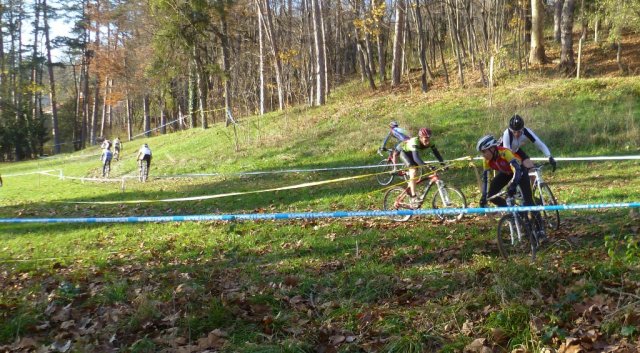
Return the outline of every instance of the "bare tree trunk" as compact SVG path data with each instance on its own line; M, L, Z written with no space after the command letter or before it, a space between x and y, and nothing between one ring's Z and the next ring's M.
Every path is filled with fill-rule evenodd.
M132 108L131 99L129 95L129 94L128 90L126 93L127 97L126 102L126 113L127 129L128 141L131 141L133 137L133 125Z
M392 86L398 86L401 81L401 72L402 50L402 42L403 34L404 30L405 6L404 0L396 0L396 4L395 15L396 20L393 47L392 77Z
M224 74L224 87L225 119L225 126L227 126L233 122L230 115L232 110L231 81L230 58L230 54L229 41L226 16L223 16L220 23L221 29L219 36L222 48L222 67ZM283 99L279 101L283 103ZM281 86L280 82L279 86Z
M166 134L166 128L167 120L165 112L165 101L164 94L163 94L160 99L160 130L161 134Z
M461 42L459 34L459 29L455 25L453 18L453 4L450 2L448 2L447 11L446 11L449 22L449 25L451 29L451 36L456 40L454 44L452 40L452 44L456 57L457 64L458 70L458 74L461 87L465 84L463 67Z
M102 104L102 112L100 128L100 136L105 136L105 128L107 117L107 107L108 103L107 102L109 95L109 79L105 77L104 84L104 98Z
M50 93L49 93L52 109L52 132L54 148L54 153L59 154L61 150L57 108L57 101L53 66L51 53L50 32L48 21L48 10L46 0L43 0L43 17L44 23L45 45L47 53L47 63L50 87Z
M562 13L562 33L560 67L566 74L571 75L575 69L575 64L573 46L573 40L572 36L573 30L573 21L575 5L575 0L565 0Z
M554 7L554 40L558 43L562 42L561 41L562 27L562 13L564 2L566 0L556 0Z
M256 6L258 14L258 26L259 48L259 79L260 83L259 92L259 107L260 115L264 115L265 111L265 105L264 107L265 99L265 93L264 70L264 50L263 27L263 16L262 16L259 3L257 3Z
M321 14L319 4L319 0L312 0L312 13L314 28L315 49L316 57L316 98L315 103L319 106L325 104L325 85L326 85L324 73L325 69L324 44L322 39L321 18L320 19Z
M529 56L529 62L532 64L544 64L546 60L543 31L544 23L544 8L541 0L531 0L532 18L532 29L531 44Z
M264 4L261 4L260 0L257 1L260 16L264 12L266 20L263 15L262 22L265 25L266 33L271 45L272 53L274 57L274 66L278 93L279 105L279 109L283 110L285 101L282 80L282 66L278 46L277 39L274 33L271 10L269 0L264 0ZM264 10L261 10L261 5L264 5Z
M360 38L362 37L358 26L353 26L355 34L357 51L358 61L362 69L362 77L364 81L365 77L369 82L369 86L372 90L376 89L375 83L373 77L374 74L371 71L371 67L368 54L366 54L363 45L364 40ZM356 1L353 5L354 8L355 18L360 18L360 2Z
M426 93L428 91L427 76L427 66L425 44L425 36L424 32L423 27L422 17L420 9L420 0L416 0L415 17L416 17L419 48L419 58L422 70L421 75L421 86L422 92Z
M384 16L380 16L377 22L379 27L378 32L376 37L377 43L378 61L380 82L386 82L386 40L387 36L385 35L386 31L383 22ZM377 7L384 5L384 0L374 0L374 5Z
M150 137L151 135L150 131L151 127L149 126L151 126L150 119L151 121L150 112L150 107L149 98L148 94L144 94L143 97L143 133L144 131L146 137Z

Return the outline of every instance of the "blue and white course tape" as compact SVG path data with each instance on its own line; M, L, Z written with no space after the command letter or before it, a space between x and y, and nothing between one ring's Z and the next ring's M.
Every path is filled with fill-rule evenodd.
M199 215L125 217L100 217L78 218L14 218L0 219L0 224L23 223L130 223L163 222L212 221L274 220L333 218L360 217L377 217L431 215L458 214L473 214L502 213L518 211L554 211L620 208L640 208L640 202L624 203L577 204L569 205L529 206L491 208L461 208L439 209L400 210L390 211L347 211L294 213L246 214Z

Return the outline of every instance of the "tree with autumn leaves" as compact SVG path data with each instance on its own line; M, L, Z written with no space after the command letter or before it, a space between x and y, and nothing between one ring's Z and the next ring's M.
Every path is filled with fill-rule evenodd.
M104 138L120 135L132 138L141 133L147 134L197 127L205 128L216 122L232 123L230 118L283 109L297 104L322 105L330 95L332 87L358 73L371 89L386 88L389 71L391 87L400 87L413 79L412 70L419 71L419 82L422 92L428 93L430 80L441 79L448 85L469 86L469 77L479 77L481 84L488 86L492 59L494 69L512 73L525 73L530 65L550 64L546 49L552 39L562 42L558 71L568 75L575 71L574 21L585 38L593 30L593 42L606 35L616 49L616 59L622 72L628 71L624 64L624 51L620 40L626 31L638 31L638 3L630 0L498 0L490 3L465 0L152 0L144 2L104 0L85 0L78 2L43 0L11 0L0 7L0 147L3 159L23 159L42 154L44 143L51 139L52 153L89 146ZM65 18L74 30L65 38L51 38L51 21ZM554 27L554 39L544 38L545 27ZM51 55L53 51L63 52L62 58Z

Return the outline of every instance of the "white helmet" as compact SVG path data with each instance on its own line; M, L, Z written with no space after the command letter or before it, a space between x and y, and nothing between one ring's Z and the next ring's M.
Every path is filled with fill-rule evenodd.
M476 147L477 152L483 152L481 151L485 150L494 146L498 146L499 142L491 135L486 135L484 136L478 140Z

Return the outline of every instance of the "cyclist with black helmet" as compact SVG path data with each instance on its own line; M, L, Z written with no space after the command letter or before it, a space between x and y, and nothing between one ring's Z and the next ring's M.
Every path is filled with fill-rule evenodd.
M389 125L390 130L389 132L383 141L381 146L378 150L378 154L382 155L382 151L386 148L387 141L388 142L392 136L398 141L392 150L392 155L391 156L393 164L394 164L393 169L395 172L397 169L396 165L397 163L397 158L398 154L397 149L400 144L404 141L410 139L410 135L406 130L399 127L397 121L391 121Z
M444 164L444 160L435 145L431 143L432 129L424 127L419 129L418 137L411 138L399 144L396 148L406 168L409 168L409 179L408 184L411 194L412 201L420 202L416 198L416 167L427 164L420 158L419 151L429 148L433 151L432 152L439 162Z
M528 140L535 144L538 149L547 157L552 167L552 171L555 171L556 167L556 162L549 149L535 133L530 129L524 126L525 124L523 118L516 114L512 116L509 122L509 127L503 132L502 143L503 147L510 149L522 159L522 165L529 170L535 166L527 154L520 148Z

